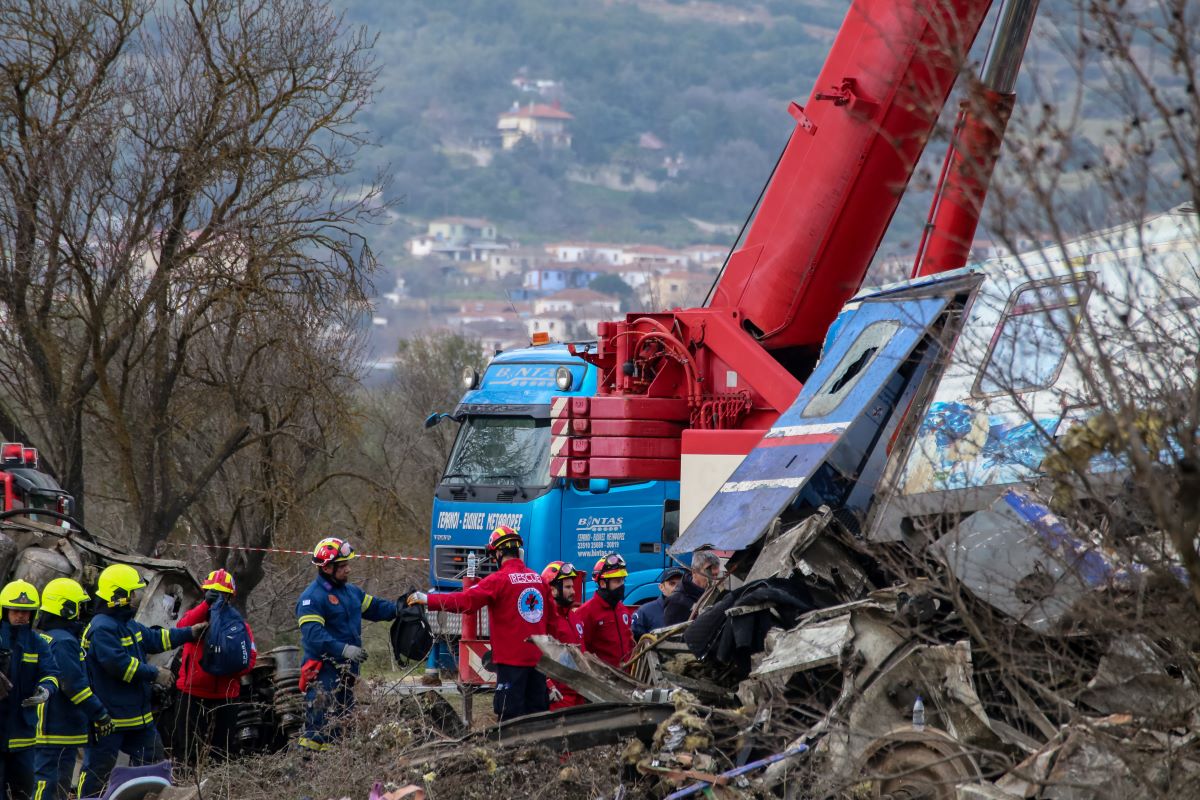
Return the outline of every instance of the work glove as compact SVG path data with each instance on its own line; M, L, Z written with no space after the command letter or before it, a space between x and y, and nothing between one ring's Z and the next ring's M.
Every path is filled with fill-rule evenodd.
M0 700L5 700L13 687L12 683L4 673L0 671Z
M164 667L158 666L154 681L158 685L165 688L171 688L175 683L175 676L170 670Z
M43 704L49 700L50 696L50 692L47 687L39 685L36 691L20 703L22 707L31 707Z
M368 653L363 648L348 644L343 647L342 654L343 658L360 664L366 661L368 657Z
M115 725L110 715L106 711L103 714L92 722L94 732L97 738L102 738L111 734L115 731Z
M415 591L410 594L406 601L408 605L427 605L428 601L428 595L423 592Z
M204 595L204 600L210 607L216 603L221 597L222 593L216 590L207 590Z
M563 698L563 693L556 687L550 684L548 697L550 703L555 703L561 701Z
M208 621L203 621L191 626L191 642L199 642L204 636L209 626Z

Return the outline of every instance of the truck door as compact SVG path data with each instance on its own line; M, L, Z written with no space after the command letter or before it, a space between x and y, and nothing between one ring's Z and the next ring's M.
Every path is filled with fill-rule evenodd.
M763 535L774 519L790 507L803 492L813 495L813 504L834 503L834 498L848 494L860 469L888 421L903 390L905 366L927 331L951 300L949 293L931 297L864 300L852 316L846 319L792 406L781 416L669 550L673 553L687 553L704 546L732 550L744 549Z
M619 552L626 560L631 578L627 595L631 597L635 589L634 574L641 571L654 571L654 580L665 563L667 542L663 541L664 517L679 505L667 497L667 488L673 484L662 481L619 482L575 480L569 482L563 494L561 551L563 560L571 560L579 569L589 572L598 559L610 552Z

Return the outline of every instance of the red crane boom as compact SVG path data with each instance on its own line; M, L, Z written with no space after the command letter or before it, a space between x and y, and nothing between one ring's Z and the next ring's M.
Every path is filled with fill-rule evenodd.
M796 125L740 247L729 259L706 307L628 316L624 321L601 323L597 347L576 353L599 367L601 376L597 397L562 398L553 408L552 476L573 478L678 479L682 431L764 430L794 399L818 355L825 333L842 305L858 290L989 8L989 0L854 0L806 105L790 104Z

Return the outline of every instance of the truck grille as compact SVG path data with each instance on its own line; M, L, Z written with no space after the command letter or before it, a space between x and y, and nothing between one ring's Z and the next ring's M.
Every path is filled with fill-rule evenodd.
M485 558L484 548L476 547L435 546L434 550L435 566L435 576L440 580L460 581L465 574L467 567L467 557L469 553L474 552L477 559L477 575L481 577L495 571L496 567L495 563L489 559Z
M427 617L433 635L456 639L461 635L462 615L445 611L429 612ZM489 637L488 613L486 608L479 610L479 621L477 632L480 639L485 639Z

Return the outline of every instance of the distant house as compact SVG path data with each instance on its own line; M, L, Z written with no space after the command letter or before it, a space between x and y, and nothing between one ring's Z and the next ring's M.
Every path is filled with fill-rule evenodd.
M598 266L587 264L550 262L524 272L522 288L532 293L543 295L569 289L584 289L602 272Z
M544 248L558 261L567 263L576 262L586 262L615 264L624 263L626 247L623 245L567 241L547 244Z
M619 277L625 284L634 289L644 286L656 274L660 271L670 271L670 267L660 268L643 263L627 264L617 264L597 265L596 269L602 274L610 274Z
M601 293L586 289L575 289L562 292L534 301L534 313L526 319L526 325L529 333L546 332L555 340L562 341L595 337L599 322L614 320L620 316L618 299Z
M689 262L698 265L722 264L729 253L729 246L705 244L688 246L681 251Z
M605 319L620 312L620 299L593 290L585 289L566 289L534 301L533 310L535 315L557 313L574 316L586 308L590 311L600 311Z
M551 254L540 248L523 247L493 252L488 259L492 278L498 279L515 274L521 274L546 264L552 260Z
M408 239L409 252L416 257L439 256L452 261L486 261L493 252L507 249L510 245L499 240L496 226L488 220L464 217L443 217L428 222L426 234Z
M655 245L632 245L624 248L622 263L629 264L636 264L659 265L670 267L685 267L688 261L688 256L683 252Z
M525 106L514 103L510 110L499 115L497 125L503 149L511 149L524 140L528 140L540 146L565 149L570 148L572 140L568 124L575 117L562 109L557 101L552 104L539 104L531 103Z
M715 272L695 272L673 271L654 276L644 289L646 304L662 309L695 307L702 304L714 280Z
M573 322L567 314L549 312L531 315L526 321L526 329L529 335L540 332L548 333L552 339L561 341L571 337L570 328Z
M448 317L448 321L457 325L463 325L486 321L497 322L513 322L530 315L532 308L529 302L502 300L468 300L461 303L457 314L453 314Z

